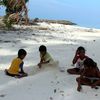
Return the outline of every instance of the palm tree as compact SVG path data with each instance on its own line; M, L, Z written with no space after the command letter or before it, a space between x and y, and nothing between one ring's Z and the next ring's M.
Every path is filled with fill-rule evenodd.
M29 0L0 0L0 5L4 5L6 8L6 16L4 18L4 22L9 26L10 24L10 28L13 21L14 22L18 23L20 19L20 18L19 15L20 17L19 13L20 15L22 11L26 14L23 16L27 17L24 19L26 19L26 23L28 23L28 16L26 4Z

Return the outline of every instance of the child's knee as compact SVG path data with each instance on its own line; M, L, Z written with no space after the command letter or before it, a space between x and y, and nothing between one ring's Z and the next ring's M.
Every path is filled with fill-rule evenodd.
M78 83L80 81L80 77L77 77L76 80Z
M67 69L68 74L70 71L70 69Z
M71 74L73 73L71 69L67 69L67 71L70 75Z

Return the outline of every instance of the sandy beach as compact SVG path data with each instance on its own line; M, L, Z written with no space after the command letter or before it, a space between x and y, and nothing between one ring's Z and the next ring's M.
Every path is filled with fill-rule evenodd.
M0 29L0 100L22 100L20 99L27 100L81 100L89 100L87 99L95 100L99 100L100 96L100 89L96 90L88 86L83 86L83 90L80 92L77 91L77 86L76 77L78 77L78 75L70 75L65 71L69 68L72 68L72 60L76 51L77 47L81 46L85 47L86 51L86 54L97 62L99 68L100 70L100 52L99 54L100 48L100 31L99 29L82 27L75 25L67 25L52 23L51 23L42 22L37 25L24 26L26 25L14 25L14 30L10 30ZM13 58L15 58L17 54L17 52L21 47L27 51L27 55L24 61L25 63L24 67L25 71L29 74L29 76L24 78L18 79L7 76L4 73L4 69L8 68ZM40 59L39 57L39 53L38 49L41 44L42 46L42 44L47 46L48 51L52 56L55 60L59 61L59 65L55 66L48 66L41 69L38 69L37 65ZM64 71L64 72L59 71L63 67Z

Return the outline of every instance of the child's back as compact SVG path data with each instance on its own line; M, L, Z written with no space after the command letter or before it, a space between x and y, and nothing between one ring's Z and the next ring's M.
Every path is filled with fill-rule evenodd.
M47 52L47 50L46 46L42 45L39 47L40 57L40 63L38 65L40 69L41 67L41 66L45 64L45 65L48 64L53 64L51 65L56 64L59 62L54 61L50 54Z
M77 91L78 90L79 92L82 88L81 85L84 85L82 84L87 85L88 85L92 87L93 88L97 87L96 86L96 85L100 85L100 72L98 68L96 63L90 58L86 58L84 62L84 69L80 76L81 77L79 77L76 79L78 83Z
M19 58L15 58L15 60L14 58L9 69L8 68L8 72L12 74L16 74L16 76L19 72L19 67L22 62L23 61Z
M13 62L11 64L8 70L7 68L5 71L7 75L15 77L14 76L22 77L27 76L27 72L26 74L23 69L23 64L24 64L23 60L25 57L27 53L24 49L20 49L18 52L18 57L17 57L11 61Z

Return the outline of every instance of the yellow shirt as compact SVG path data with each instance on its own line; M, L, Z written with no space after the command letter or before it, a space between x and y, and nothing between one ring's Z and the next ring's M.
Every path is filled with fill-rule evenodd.
M13 59L13 60L9 69L8 68L8 73L13 74L18 74L19 72L19 67L22 62L23 61L19 58L17 58Z

